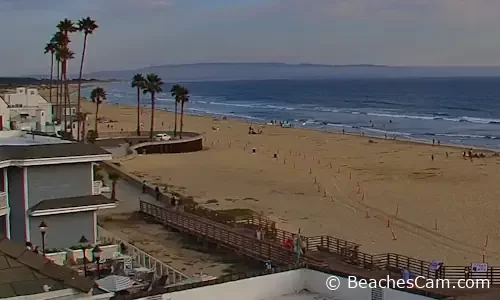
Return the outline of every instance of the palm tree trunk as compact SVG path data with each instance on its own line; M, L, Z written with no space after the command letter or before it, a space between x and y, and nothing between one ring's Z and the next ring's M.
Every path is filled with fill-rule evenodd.
M138 136L140 136L140 87L137 87L137 127L136 131Z
M83 49L82 53L80 66L78 83L77 104L76 114L79 115L80 111L81 101L81 83L83 70L85 54L86 50L87 40L88 35L85 32L84 37ZM77 141L80 141L80 122L78 122L77 127Z
M95 131L97 137L98 129L98 125L97 127L98 121L98 117L99 107L99 103L96 103L96 107L95 120L95 127L94 131Z
M176 98L175 101L175 105L174 122L174 137L176 137L177 129L177 119L178 103Z
M151 119L150 132L149 136L150 140L153 140L154 122L154 118L155 102L155 94L153 91L151 94Z
M62 61L61 80L61 104L63 108L62 117L64 121L64 132L67 132L67 106L65 94L65 88L64 90L65 83L65 79L64 73L65 75L65 70L66 64L65 66L65 61Z
M64 75L65 81L65 102L69 111L69 120L70 128L71 138L74 139L73 134L73 122L72 105L70 97L68 79L67 75L68 71L68 64L69 60L65 61L66 66L65 67L65 71Z
M62 98L63 90L62 86L63 82L62 83L63 74L62 76L63 70L63 65L61 60L60 65L59 77L58 92L58 101L60 109L59 110L59 117L61 124L63 120L63 96Z
M61 62L57 61L57 72L56 89L56 108L57 106L56 113L56 119L58 119L59 123L61 120L59 116L59 112L61 108L60 109L59 100L59 86L60 68L60 63Z
M85 139L85 135L86 123L86 119L84 120L82 120L82 125L81 140L84 141Z
M53 79L54 57L55 54L53 52L51 55L51 66L50 73L49 90L49 101L51 105L53 105L52 100L52 87Z
M183 125L183 115L184 105L184 101L182 101L181 104L181 109L180 126L180 131L179 138L182 139Z

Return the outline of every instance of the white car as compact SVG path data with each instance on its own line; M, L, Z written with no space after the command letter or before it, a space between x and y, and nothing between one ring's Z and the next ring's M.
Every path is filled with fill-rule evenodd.
M161 134L156 134L156 136L154 138L155 141L167 141L171 139L171 136L170 136L165 133L159 133Z

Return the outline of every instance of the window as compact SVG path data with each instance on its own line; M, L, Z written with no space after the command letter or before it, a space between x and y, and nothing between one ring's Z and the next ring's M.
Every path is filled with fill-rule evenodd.
M30 94L33 95L36 93L34 91L30 91Z

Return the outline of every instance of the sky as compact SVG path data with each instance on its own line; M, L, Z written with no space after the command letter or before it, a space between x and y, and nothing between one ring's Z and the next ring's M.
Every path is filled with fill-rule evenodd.
M208 62L275 62L331 64L429 65L500 65L500 0L494 0L42 0L0 0L0 76L14 76L49 73L51 58L43 53L44 47L55 31L58 21L67 18L76 20L89 16L97 21L100 27L89 39L84 72L130 69L157 65ZM78 59L70 61L70 71L77 74L83 39L81 34L73 34L71 46Z

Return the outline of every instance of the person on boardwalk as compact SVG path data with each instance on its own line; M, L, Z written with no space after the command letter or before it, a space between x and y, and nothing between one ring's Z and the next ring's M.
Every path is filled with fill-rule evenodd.
M142 193L145 194L146 193L147 185L145 179L142 183Z
M160 201L160 197L161 195L160 190L158 186L156 186L155 189L156 200L159 201Z

